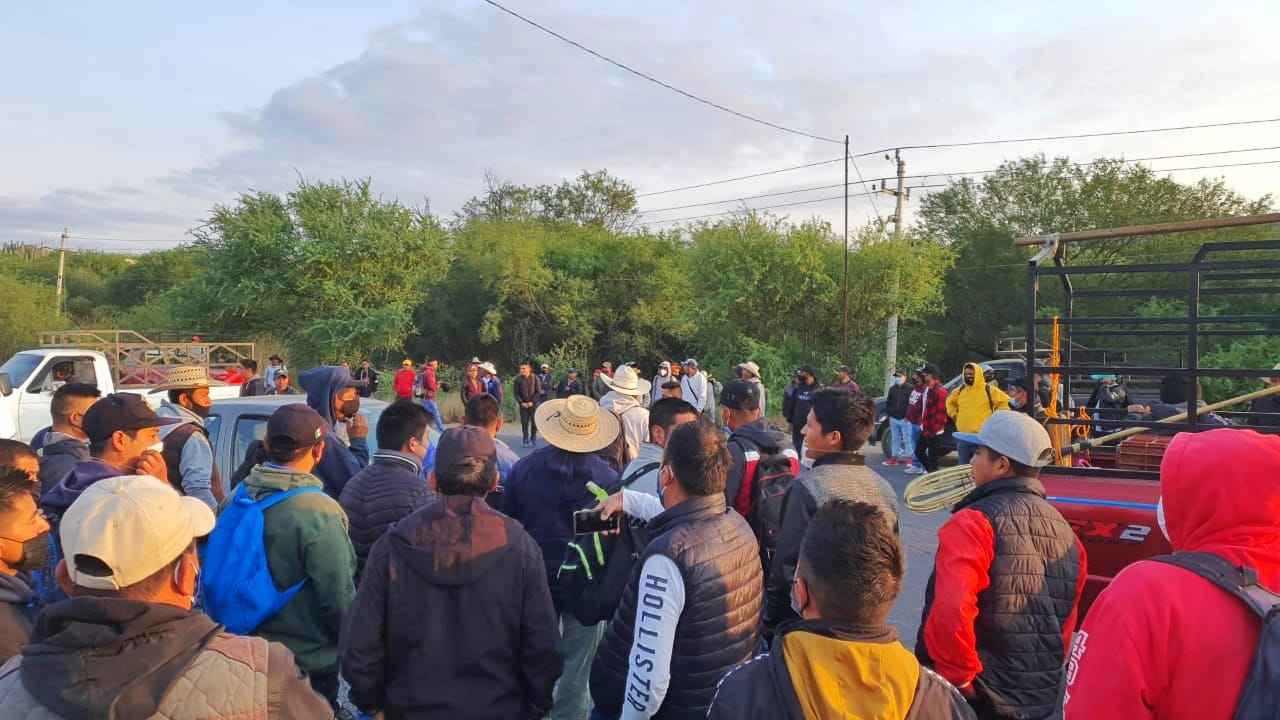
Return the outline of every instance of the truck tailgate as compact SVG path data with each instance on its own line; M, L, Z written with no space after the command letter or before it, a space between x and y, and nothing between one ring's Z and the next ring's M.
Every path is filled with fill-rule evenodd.
M1098 594L1122 568L1136 561L1173 551L1157 524L1156 513L1160 492L1158 477L1152 473L1128 473L1107 469L1057 468L1044 468L1040 476L1051 504L1059 510L1071 525L1085 548L1088 575L1077 620L1082 621Z

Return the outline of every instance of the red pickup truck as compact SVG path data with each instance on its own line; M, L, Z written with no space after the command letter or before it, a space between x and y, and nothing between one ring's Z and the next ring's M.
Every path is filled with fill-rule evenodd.
M1257 314L1255 302L1244 314L1232 306L1232 298L1280 291L1271 281L1280 279L1280 240L1236 240L1204 243L1190 262L1072 265L1065 263L1066 243L1277 223L1278 214L1018 238L1014 245L1039 247L1041 251L1029 262L1026 348L1043 347L1049 335L1059 350L1042 371L1061 379L1061 397L1073 397L1072 378L1118 374L1133 384L1153 387L1169 375L1187 378L1188 387L1198 387L1200 378L1257 378L1240 386L1261 389L1262 379L1275 374L1272 369L1215 367L1204 363L1213 350L1230 349L1234 343L1280 332L1280 315ZM1165 440L1176 432L1197 432L1207 424L1193 415L1183 422L1125 440L1120 447L1104 443L1070 456L1073 467L1046 467L1040 476L1052 504L1062 512L1086 547L1088 576L1079 617L1082 621L1096 596L1122 568L1136 561L1172 551L1156 519L1160 495L1159 464ZM1110 419L1067 417L1067 413L1047 421L1052 433L1109 433L1128 427L1155 425L1137 415ZM1118 298L1168 298L1165 316L1117 316ZM1061 286L1061 296L1048 297L1044 285ZM1232 421L1248 413L1224 411L1218 414ZM1023 377L1028 394L1033 392L1031 377ZM1029 350L1026 361L1028 367L1038 358ZM1079 347L1091 348L1090 352L1074 352Z

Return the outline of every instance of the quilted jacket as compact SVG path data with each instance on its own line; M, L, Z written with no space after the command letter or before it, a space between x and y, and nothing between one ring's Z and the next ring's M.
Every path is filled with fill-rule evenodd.
M0 668L0 704L5 718L16 720L57 720L67 718L175 720L333 718L328 702L313 691L286 648L260 638L229 635L202 613L172 606L125 599L83 597L50 606L37 620L29 646Z

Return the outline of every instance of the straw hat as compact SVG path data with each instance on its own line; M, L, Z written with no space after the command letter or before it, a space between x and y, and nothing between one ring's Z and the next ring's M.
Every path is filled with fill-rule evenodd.
M152 390L150 394L171 390L182 390L227 385L223 382L211 380L206 367L200 366L179 366L170 370L163 382Z
M497 375L496 368L491 362L484 362L479 365L480 370L484 371L490 374Z
M568 398L549 400L538 406L535 416L535 423L540 434L553 446L570 452L585 453L598 451L612 444L620 432L620 421L611 411L601 408L598 402L586 396L575 395Z
M652 382L639 378L634 368L628 365L623 365L612 378L602 374L601 379L609 388L621 394L633 396L644 396L650 392Z

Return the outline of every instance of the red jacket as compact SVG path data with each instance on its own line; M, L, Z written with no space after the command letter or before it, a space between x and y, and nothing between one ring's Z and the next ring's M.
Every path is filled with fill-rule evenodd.
M409 368L405 367L398 371L394 377L393 382L393 389L397 398L401 399L411 397L413 393L413 389L416 373Z
M926 437L941 435L946 429L949 419L946 409L946 400L948 392L941 382L927 387L921 402L923 403L922 418L922 434Z
M435 400L439 385L436 376L435 371L428 367L421 372L421 385L424 398L428 400Z
M1171 565L1146 561L1133 564L1119 573L1094 603L1077 637L1068 668L1065 717L1071 720L1231 720L1261 629L1258 619L1242 602L1190 572ZM1211 552L1237 564L1256 569L1261 585L1280 592L1280 534L1276 522L1280 499L1280 438L1241 429L1218 429L1196 434L1178 434L1168 447L1161 466L1161 484L1166 524L1173 550Z

